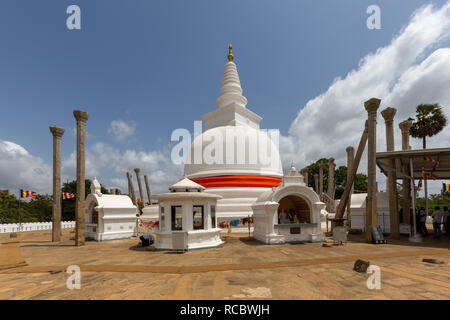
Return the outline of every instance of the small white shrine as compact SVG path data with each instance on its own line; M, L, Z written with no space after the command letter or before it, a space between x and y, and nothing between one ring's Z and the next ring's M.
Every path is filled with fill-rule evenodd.
M324 241L325 237L321 229L321 211L325 206L315 191L304 183L303 177L292 164L290 171L285 175L279 187L271 189L262 194L252 206L253 211L254 233L255 239L267 244L279 244L289 242L293 243L300 242L319 242Z
M122 239L129 238L135 235L136 231L137 207L133 205L132 201L128 195L110 195L101 193L101 185L95 177L91 184L91 193L87 196L86 201L85 222L86 220L86 238L101 241Z
M222 198L222 196L204 192L205 188L198 184L186 178L184 178L169 188L170 192L154 196L153 198L158 200L159 208L159 229L156 233L156 237L155 248L162 250L187 250L216 247L224 243L220 237L221 229L217 227L217 221L216 212L217 200Z
M365 232L366 226L366 201L367 193L361 193L359 194L353 194L351 197L351 215L350 220L352 229L359 229ZM378 225L381 226L384 233L390 233L390 224L389 201L389 194L386 192L378 192L376 196L377 202Z

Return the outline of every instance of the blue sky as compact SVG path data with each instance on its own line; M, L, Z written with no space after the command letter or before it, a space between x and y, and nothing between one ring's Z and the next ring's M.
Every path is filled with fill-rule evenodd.
M0 5L0 106L2 113L0 120L0 139L19 145L46 164L51 164L52 146L48 125L58 125L66 129L62 146L62 157L67 160L75 149L73 109L82 109L89 112L87 145L104 144L122 154L129 149L147 154L168 148L171 132L178 127L193 130L193 120L200 120L200 116L216 108L215 101L218 96L229 42L231 41L244 93L249 101L247 107L263 117L262 128L279 128L285 136L301 109L312 99L327 91L337 77L343 77L358 66L361 59L381 47L387 46L410 20L412 13L426 2L417 0L391 1L356 0L286 1L248 0L244 1L81 1L47 1L3 0ZM375 3L381 7L381 30L369 30L366 26L366 7ZM81 30L67 30L66 25L66 9L71 3L81 7ZM122 121L134 128L134 132L120 142L109 130L112 121ZM111 174L102 169L103 178L122 177L118 172ZM439 8L447 1L431 1Z

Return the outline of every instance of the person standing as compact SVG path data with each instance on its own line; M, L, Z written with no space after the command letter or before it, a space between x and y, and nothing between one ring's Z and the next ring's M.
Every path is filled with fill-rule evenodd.
M428 234L426 224L427 214L424 207L421 207L418 214L418 230L422 235L427 236Z
M444 207L443 210L444 211L443 218L443 222L445 233L448 237L450 234L450 213L448 209L448 207Z
M439 206L437 206L436 205L435 210L432 215L433 221L433 223L434 237L439 239L441 235L441 229L442 217L442 213Z

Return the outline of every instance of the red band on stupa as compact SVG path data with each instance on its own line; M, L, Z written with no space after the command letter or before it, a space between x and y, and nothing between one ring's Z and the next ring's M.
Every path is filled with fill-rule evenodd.
M262 187L267 188L278 187L282 180L282 179L277 177L263 176L215 176L213 177L195 178L191 180L201 185L206 188L223 187Z

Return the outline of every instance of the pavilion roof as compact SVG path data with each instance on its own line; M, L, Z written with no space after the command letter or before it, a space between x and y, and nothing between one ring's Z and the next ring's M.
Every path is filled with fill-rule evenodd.
M435 149L430 149L408 150L385 152L376 152L376 161L378 166L385 175L389 172L390 162L394 159L395 167L396 169L401 171L401 166L405 164L409 166L410 160L412 160L414 175L413 174L414 179L422 179L422 167L426 171L433 174L437 179L450 179L450 148L437 148ZM439 166L434 162L427 160L428 157L439 162ZM398 179L402 178L401 174L396 176Z

